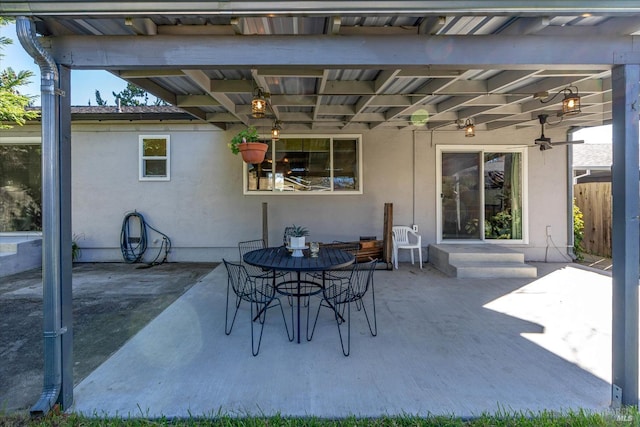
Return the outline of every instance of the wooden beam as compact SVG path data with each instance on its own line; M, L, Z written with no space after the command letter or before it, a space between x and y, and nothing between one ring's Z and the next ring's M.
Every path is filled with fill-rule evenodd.
M157 67L174 67L184 69L199 67L246 67L250 68L288 66L336 67L345 68L354 67L365 68L369 66L379 68L432 65L463 66L482 68L526 69L546 63L559 68L606 68L611 66L614 58L619 63L635 60L640 52L640 47L634 45L632 36L591 36L558 38L549 43L549 38L540 36L511 36L489 35L465 37L453 36L426 37L417 35L389 37L377 36L346 36L342 37L320 36L244 36L240 39L236 36L158 36L153 37L133 36L65 36L49 38L52 55L57 62L75 69L115 69ZM540 46L545 46L544 55L540 55Z
M169 77L184 76L184 73L180 70L166 68L168 69L151 69L129 70L122 70L117 72L118 76L124 79L135 78L148 78L165 77Z
M211 97L211 96L207 94L205 95L177 95L177 107L190 107L213 106L217 106L221 105L218 101Z

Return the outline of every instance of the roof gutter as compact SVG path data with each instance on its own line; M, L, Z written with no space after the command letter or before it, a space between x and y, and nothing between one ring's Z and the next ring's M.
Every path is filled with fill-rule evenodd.
M58 197L60 186L59 169L58 165L59 153L58 135L56 122L57 112L57 102L59 78L57 65L51 56L37 40L33 24L30 19L20 15L16 20L16 30L19 42L40 67L41 75L42 135L42 188L43 254L42 258L43 272L43 327L44 349L44 384L40 399L31 409L32 415L43 415L49 412L58 401L62 385L62 335L66 328L62 328L61 312L62 308L61 291L61 256L60 201Z
M473 0L451 1L398 0L391 2L384 0L352 0L348 2L341 0L310 2L306 1L268 2L261 0L249 1L245 0L205 1L176 2L175 0L147 1L133 1L129 2L106 0L96 0L89 2L65 1L21 1L5 0L0 5L0 15L14 16L18 15L113 16L127 16L153 14L191 14L236 16L260 14L302 14L306 16L332 14L345 15L406 14L518 14L522 16L543 16L544 14L573 15L577 13L612 14L622 15L640 11L640 4L623 0L609 0L605 2L601 0L564 1L515 1L507 3L503 0Z

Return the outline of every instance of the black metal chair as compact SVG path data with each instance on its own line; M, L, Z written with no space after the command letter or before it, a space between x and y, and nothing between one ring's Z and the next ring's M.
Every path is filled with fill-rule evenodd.
M266 270L249 264L244 263L243 258L245 254L253 250L264 249L266 246L264 239L253 239L255 240L242 241L238 243L238 247L240 256L240 264L244 265L250 275L254 277L275 279L276 283L281 280L291 280L290 273L283 271ZM287 297L291 306L292 302L291 297Z
M351 308L352 303L356 305L356 310L364 312L371 335L377 336L377 325L373 276L376 268L377 260L364 263L355 263L348 274L333 272L325 274L325 281L322 295L323 299L318 307L309 340L313 336L321 307L326 307L332 309L338 328L342 349L344 356L349 356L350 352ZM371 297L372 308L371 318L363 299L368 293ZM343 327L347 328L346 347L343 335Z
M244 265L230 262L223 259L223 261L228 273L228 280L225 319L225 334L230 335L240 306L242 301L249 301L251 318L252 350L253 356L257 356L259 352L267 310L279 305L287 333L289 341L293 340L293 330L290 335L281 301L276 297L276 293L271 277L258 277L250 275ZM230 321L230 313L231 295L232 291L235 296L235 300L233 303L233 316ZM259 323L259 333L257 337L254 325L255 321Z
M256 250L263 249L266 247L265 243L263 239L256 239L254 240L242 241L238 243L238 247L240 256L240 264L244 265L250 275L256 277L265 277L272 276L272 272L269 270L265 270L261 268L244 263L243 258L245 254L251 251Z
M324 272L313 272L307 273L307 277L316 280L322 280L323 278L336 279L347 279L351 274L353 266L349 266L344 268L338 269L329 270L323 273ZM342 250L346 251L352 254L355 258L357 263L358 251L360 248L359 242L344 242L334 241L329 245L334 245L339 244L338 248Z
M306 279L314 281L324 287L326 282L333 282L334 284L338 282L347 282L352 274L354 265L342 268L329 270L322 272L311 272L306 274ZM336 248L335 244L340 249L351 253L355 258L357 264L357 255L360 247L359 242L343 242L334 240L330 245ZM315 330L315 323L312 331L309 333L309 320L307 320L307 340L311 341L313 334L313 330ZM309 318L309 310L307 313L307 318ZM307 306L308 302L304 305Z

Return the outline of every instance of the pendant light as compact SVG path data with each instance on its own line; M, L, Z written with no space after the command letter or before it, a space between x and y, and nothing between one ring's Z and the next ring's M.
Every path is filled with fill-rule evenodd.
M275 141L279 140L281 129L280 121L279 120L275 120L272 127L271 132L271 139Z
M475 126L471 120L472 119L467 119L464 126L465 136L466 137L474 137L475 135Z
M564 89L564 97L562 103L562 112L563 116L579 114L581 112L580 105L580 98L577 87L573 86ZM571 88L575 88L575 94Z
M579 92L576 86L571 85L563 89L552 96L550 96L548 92L544 91L535 93L533 96L534 99L538 99L543 105L556 99L558 95L563 94L562 105L562 112L558 114L562 117L569 116L581 113L581 105Z
M267 107L267 102L265 98L264 93L260 87L257 87L254 91L252 102L251 104L252 108L252 116L255 118L263 118L265 115Z

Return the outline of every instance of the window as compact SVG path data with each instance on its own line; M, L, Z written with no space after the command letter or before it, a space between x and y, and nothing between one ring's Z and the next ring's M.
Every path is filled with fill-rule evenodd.
M139 180L144 181L170 181L170 139L168 135L141 135L139 138Z
M362 194L361 161L361 139L359 135L321 136L291 136L281 137L278 141L271 142L265 160L260 164L246 164L245 194L263 194L267 192L277 194Z
M42 230L41 205L41 145L37 143L27 143L25 144L0 144L0 232L15 232L38 231Z

